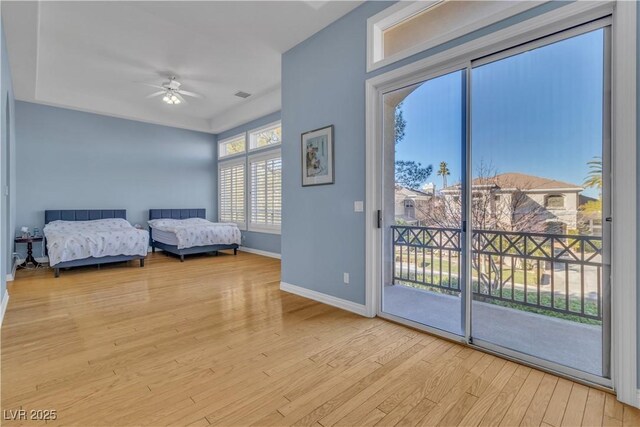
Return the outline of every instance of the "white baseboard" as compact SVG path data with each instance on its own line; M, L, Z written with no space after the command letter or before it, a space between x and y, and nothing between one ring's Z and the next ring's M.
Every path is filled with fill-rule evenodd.
M14 275L9 273L7 274L6 275L6 281L9 282L13 281L14 279Z
M2 296L2 301L0 309L0 327L1 327L6 310L8 305L9 295L7 290L5 288L5 292L3 298Z
M375 317L369 314L365 305L356 303L346 300L311 290L294 285L285 282L281 282L280 287L281 290L287 292L323 303L329 305L367 317Z
M238 249L242 251L255 254L273 258L281 259L281 254L277 253L250 248L240 246Z

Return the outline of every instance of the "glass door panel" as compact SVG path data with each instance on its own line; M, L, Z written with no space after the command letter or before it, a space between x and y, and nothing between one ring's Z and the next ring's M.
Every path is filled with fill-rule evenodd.
M383 215L383 270L382 313L457 335L464 335L464 265L462 224L464 219L462 180L465 174L466 114L466 70L460 70L384 94Z
M527 47L471 64L471 189L469 198L472 229L471 242L471 282L472 292L471 337L474 343L513 351L602 377L609 376L607 265L604 261L608 244L602 216L608 205L608 184L603 171L607 169L608 155L607 51L608 27L548 43Z

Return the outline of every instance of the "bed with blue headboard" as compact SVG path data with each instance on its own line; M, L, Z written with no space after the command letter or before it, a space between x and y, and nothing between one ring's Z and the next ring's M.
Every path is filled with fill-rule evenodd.
M53 221L88 221L113 218L117 218L126 219L126 210L122 209L113 209L109 210L45 210L45 225ZM55 277L59 277L60 269L73 267L105 264L109 263L122 262L138 259L140 262L140 267L144 267L144 256L134 255L117 255L115 256L91 257L62 262L55 265ZM45 251L48 252L45 244Z
M150 226L149 228L152 251L155 252L156 248L179 256L181 261L184 261L184 256L192 254L209 253L213 252L217 254L219 250L234 250L234 254L237 254L238 244L224 244L200 246L196 246L179 249L178 246L154 240L154 229ZM168 219L182 219L197 218L206 219L206 210L202 208L195 209L149 209L149 220Z

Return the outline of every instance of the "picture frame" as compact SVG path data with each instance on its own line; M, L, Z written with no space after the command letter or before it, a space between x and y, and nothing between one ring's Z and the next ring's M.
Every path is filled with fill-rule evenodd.
M301 134L302 187L309 186L333 184L335 176L334 171L334 126L331 125L309 131Z

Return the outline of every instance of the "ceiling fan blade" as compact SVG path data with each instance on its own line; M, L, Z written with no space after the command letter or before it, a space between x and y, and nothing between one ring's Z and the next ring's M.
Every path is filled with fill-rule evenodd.
M184 95L191 97L198 98L203 98L203 96L193 92L182 90L178 90L179 94Z
M181 93L176 92L174 93L177 98L182 102L180 103L187 104L186 100L179 94Z
M159 89L163 89L166 90L166 87L155 84L145 83L141 83L144 85L155 88Z
M145 97L147 98L151 98L162 95L166 93L166 91L160 91L156 92Z

